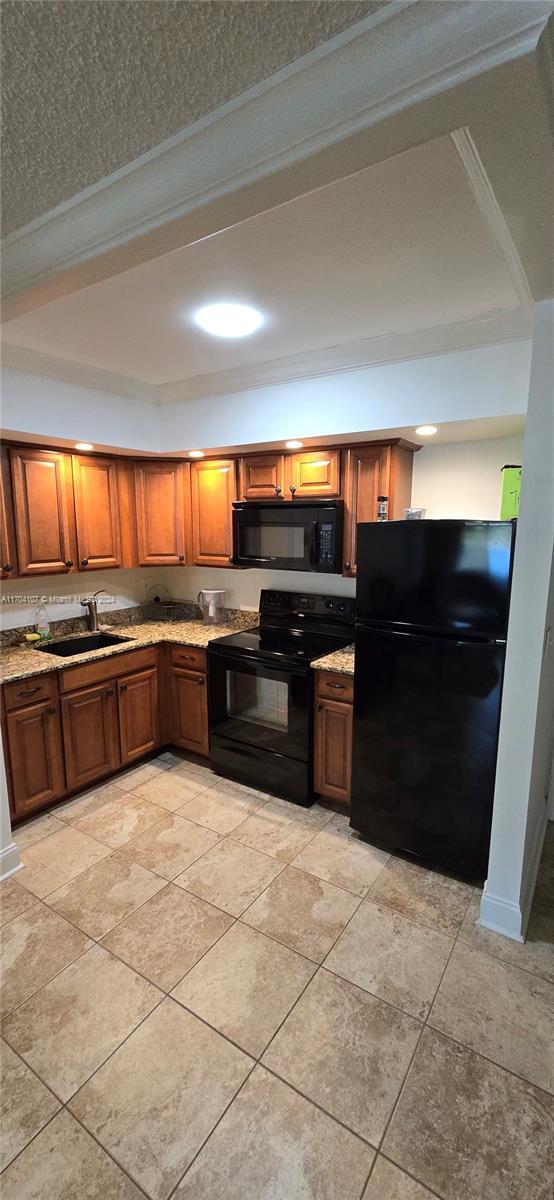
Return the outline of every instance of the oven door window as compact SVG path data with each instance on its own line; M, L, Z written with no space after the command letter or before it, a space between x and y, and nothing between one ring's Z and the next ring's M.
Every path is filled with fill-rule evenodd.
M309 743L309 680L307 672L294 672L252 663L239 663L235 658L215 657L210 663L210 729L214 732L232 741L306 761L308 757Z
M253 675L246 675L242 672L227 670L227 716L280 732L287 732L289 723L288 702L288 685L285 681Z

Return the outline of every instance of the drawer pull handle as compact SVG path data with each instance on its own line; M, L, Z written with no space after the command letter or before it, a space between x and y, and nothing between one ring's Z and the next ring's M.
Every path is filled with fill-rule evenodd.
M69 568L71 568L73 565L73 561L72 559L69 559L65 560L65 566Z
M47 714L48 716L52 716L56 714L56 708L52 706L47 709Z
M345 690L345 685L334 682L329 682L328 685L331 689L332 688L339 690Z
M194 657L193 655L185 654L181 654L180 653L179 658L183 660L192 661Z
M25 696L34 694L41 690L39 685L34 687L25 689L20 689L16 694L19 696Z
M121 684L119 689L120 693L127 691L128 685L124 683L125 684Z
M113 696L113 689L109 689L111 690L108 690L103 693L104 697L105 698L109 698L107 697Z

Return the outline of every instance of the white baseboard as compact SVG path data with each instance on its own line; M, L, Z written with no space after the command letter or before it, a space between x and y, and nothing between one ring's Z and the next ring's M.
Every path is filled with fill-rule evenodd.
M488 893L486 886L482 897L478 925L520 942L524 942L522 912L519 904Z
M20 854L17 845L12 842L7 846L0 850L0 882L4 881L19 871L23 865L20 859Z
M482 899L478 925L523 943L530 915L547 823L546 809L543 816L537 824L533 843L521 890L520 903L514 902L488 892L486 883Z

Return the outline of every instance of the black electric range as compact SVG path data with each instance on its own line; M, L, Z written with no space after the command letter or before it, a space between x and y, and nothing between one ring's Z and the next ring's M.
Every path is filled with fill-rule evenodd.
M309 666L315 659L351 644L353 635L354 603L353 598L267 590L262 590L260 601L260 619L258 628L217 638L208 647L210 745L212 767L219 774L303 805L310 805L315 798L313 787L313 677Z

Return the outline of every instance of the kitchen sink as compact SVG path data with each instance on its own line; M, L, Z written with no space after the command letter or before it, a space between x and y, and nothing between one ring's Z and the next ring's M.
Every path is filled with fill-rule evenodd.
M113 634L98 632L83 637L62 639L42 645L36 645L32 648L64 657L76 655L116 645L121 643L134 641L134 639Z

